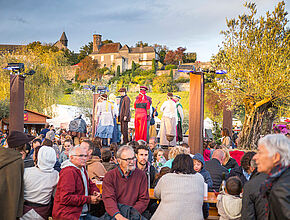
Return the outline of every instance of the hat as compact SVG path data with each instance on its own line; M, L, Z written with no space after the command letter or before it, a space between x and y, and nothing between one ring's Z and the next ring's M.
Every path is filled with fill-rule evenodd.
M173 96L177 98L180 100L182 98L180 96L176 95Z
M108 94L101 94L101 98L105 100L106 100L108 96L106 95Z
M46 138L52 141L53 141L55 137L55 133L51 130L52 131L48 131L46 134Z
M120 92L126 92L126 88L121 88L117 91Z
M43 146L39 149L38 156L37 164L40 170L44 172L51 172L54 170L54 166L56 162L56 154L55 150L51 147L45 146Z
M170 92L168 93L167 94L168 97L173 97L173 93Z
M29 135L28 135L23 132L17 131L11 131L7 139L7 141L9 148L16 148L31 141L36 137Z
M140 86L140 90L148 91L147 90L149 89L145 86Z

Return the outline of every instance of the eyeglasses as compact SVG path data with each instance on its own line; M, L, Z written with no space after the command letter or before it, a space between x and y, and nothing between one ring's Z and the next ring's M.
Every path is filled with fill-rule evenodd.
M88 155L73 155L71 156L84 157L88 157Z
M132 161L136 160L136 157L132 157L134 158L121 158L119 159L123 160L127 162L128 161Z

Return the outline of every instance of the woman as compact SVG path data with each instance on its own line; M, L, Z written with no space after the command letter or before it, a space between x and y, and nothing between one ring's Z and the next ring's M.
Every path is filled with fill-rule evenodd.
M184 154L180 154L176 156L173 162L171 172L161 177L157 184L154 190L154 196L159 199L162 199L156 211L151 219L154 220L165 220L172 219L170 220L181 219L189 219L202 220L203 216L202 209L204 193L204 180L201 174L195 172L194 170L193 161L189 155Z
M228 148L224 147L222 149L225 154L225 157L223 162L223 166L226 167L229 171L234 168L238 168L239 166L236 160L230 156L230 154Z
M230 148L231 146L231 139L229 134L229 130L227 128L223 128L222 133L222 141L221 145L225 147Z
M175 146L177 147L172 147L169 152L168 156L168 160L166 162L163 167L167 167L172 168L172 165L173 161L177 155L182 154L186 154L186 150L185 148L180 146Z
M267 205L269 213L267 217L271 220L278 219L289 219L290 213L290 171L290 140L282 134L274 134L270 135L267 135L258 141L258 153L253 157L256 161L258 169L258 172L262 172L268 174L266 181L261 185L261 190L262 196L266 196L268 203Z
M23 220L28 219L32 219L36 220L39 219L43 220L48 218L50 214L51 204L51 197L56 186L58 181L59 176L58 171L54 170L54 166L56 162L56 154L54 149L50 147L46 146L42 146L39 150L37 157L37 166L25 169L24 174L24 215L19 219Z
M155 150L153 154L154 160L153 166L154 166L158 173L159 173L161 168L166 162L166 160L164 154L164 150L161 148L159 148Z

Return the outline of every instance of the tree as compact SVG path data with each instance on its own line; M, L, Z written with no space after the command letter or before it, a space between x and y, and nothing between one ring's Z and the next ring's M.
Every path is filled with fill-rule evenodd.
M196 52L191 52L193 53L184 53L183 62L186 63L194 63L196 61L197 57L197 56Z
M132 77L134 77L135 76L135 72L136 66L134 61L132 61Z
M97 60L92 59L90 56L86 56L79 64L79 69L77 69L76 74L77 76L78 74L77 80L80 81L85 81L88 79L100 79L102 75L98 69L97 70L98 66Z
M263 135L270 133L273 120L277 117L278 112L289 112L289 98L290 90L289 83L290 61L290 34L286 27L288 23L286 9L283 1L278 4L273 12L267 12L265 16L255 18L257 12L255 3L246 3L245 6L251 13L241 15L236 19L227 20L227 30L221 32L224 36L223 44L219 52L213 59L213 64L218 68L227 70L226 76L219 80L219 88L224 93L227 100L231 100L231 107L239 106L243 105L245 109L245 119L242 130L240 142L240 146L244 148L256 148L258 139Z
M159 61L163 64L165 64L164 61L166 54L168 51L168 50L167 46L163 45L154 44L154 47L155 51L157 54L159 58Z
M148 43L143 43L142 41L138 41L135 46L138 47L147 47L148 45Z
M120 76L120 64L119 66L118 64L117 69L115 76L118 77Z
M157 70L156 65L156 61L153 57L152 62L152 70L155 74L156 72L156 68Z
M87 56L93 52L93 42L89 42L88 44L81 47L79 51L80 52L78 58L80 60L82 60Z
M174 51L171 50L167 52L165 57L164 59L164 63L167 64L177 64L176 62L175 55Z
M185 55L184 56L184 52L186 49L187 48L179 47L174 51L171 50L167 52L165 57L164 62L167 64L172 64L179 65L177 64L182 63Z

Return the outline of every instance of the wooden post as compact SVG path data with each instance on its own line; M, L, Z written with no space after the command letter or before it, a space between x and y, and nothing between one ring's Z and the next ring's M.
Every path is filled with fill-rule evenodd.
M195 73L191 73L190 76L190 85L189 108L189 138L188 143L190 147L191 154L202 153L203 149L203 135L204 113L204 82L203 73L201 72L197 72Z
M232 111L227 109L228 105L226 103L223 108L223 128L227 128L229 131L230 136L232 136Z
M100 95L99 93L95 93L94 91L93 96L93 105L92 120L92 130L91 134L93 138L95 135L96 124L95 123L96 117L96 113L97 109L96 108L98 101L98 99Z

